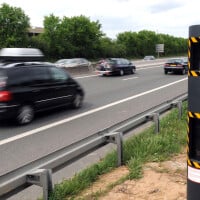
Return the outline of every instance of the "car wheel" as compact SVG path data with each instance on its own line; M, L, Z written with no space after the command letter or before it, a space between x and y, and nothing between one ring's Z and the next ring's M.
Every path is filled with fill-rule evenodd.
M131 74L134 74L135 72L135 68L132 68L131 70Z
M186 69L184 67L182 70L182 75L185 75L186 73Z
M76 108L80 108L82 105L83 100L83 96L81 94L77 93L74 98L73 102L72 103L72 107L76 109Z
M168 71L166 70L163 71L165 72L163 73L168 74Z
M123 76L124 74L124 70L121 69L120 72L120 76Z
M20 107L18 111L17 117L16 120L17 118L17 123L21 125L24 125L29 123L33 120L34 116L34 110L32 106L30 105L24 105Z

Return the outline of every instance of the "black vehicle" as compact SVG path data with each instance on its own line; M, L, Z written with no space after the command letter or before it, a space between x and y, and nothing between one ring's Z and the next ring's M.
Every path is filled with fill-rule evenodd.
M107 58L109 59L104 59L99 61L96 66L96 70L97 74L102 75L112 75L117 74L123 76L123 75L128 73L130 74L134 74L136 70L136 68L134 64L130 61L126 59L122 58Z
M2 49L0 52L0 61L1 59L0 68L0 119L4 119L13 118L20 124L25 124L30 123L33 119L36 112L38 112L69 104L76 108L81 107L84 96L84 92L80 85L63 69L57 68L54 64L38 61L37 62L38 56L31 55L29 54L37 51L31 51L33 49L24 49L24 51L28 54L24 54L20 56L13 56L11 52L18 52L22 50L20 49ZM9 52L9 57L4 55ZM30 53L26 52L30 51Z
M164 73L167 74L169 73L167 72L171 72L175 73L178 72L184 75L188 70L188 59L186 58L172 58L174 59L169 59L164 65Z

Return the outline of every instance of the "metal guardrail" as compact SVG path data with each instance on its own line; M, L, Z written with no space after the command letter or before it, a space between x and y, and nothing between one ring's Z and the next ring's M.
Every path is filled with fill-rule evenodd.
M159 115L172 108L176 105L179 109L179 119L182 115L182 102L187 100L187 93L186 93L172 100L150 109L138 115L132 117L119 123L105 129L88 137L57 151L50 154L46 156L21 167L1 176L0 179L0 199L8 197L13 195L18 192L23 190L28 187L34 184L43 187L43 195L45 200L48 200L49 192L53 190L52 177L52 173L82 157L83 156L109 143L114 143L117 145L118 161L117 165L119 166L123 163L122 152L122 143L123 135L137 127L151 120L155 121L155 133L159 133Z

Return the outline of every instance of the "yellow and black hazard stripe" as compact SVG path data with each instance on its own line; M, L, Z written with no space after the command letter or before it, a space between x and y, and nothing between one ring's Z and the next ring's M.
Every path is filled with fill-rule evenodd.
M190 37L189 39L192 43L196 43L200 42L200 36L198 37Z
M197 113L191 112L189 110L188 115L190 118L195 118L200 119L200 113Z
M187 155L188 159L187 159L189 162L189 157L190 147L189 149L190 139L189 135L190 133L190 125L189 127L190 123L190 119L189 115L193 114L190 112L188 112L187 121L187 147L186 152L187 150ZM188 164L189 166L189 163Z
M200 119L200 113L196 113L188 111L190 112L188 112L187 123L187 158L188 156L187 160L187 164L192 167L199 169L200 169L200 163L199 163L195 161L190 160L189 158L189 154L190 148L189 150L190 139L189 134L190 136L190 119L193 118Z
M198 37L190 37L188 41L188 56L189 60L191 56L191 50L192 44L196 44L200 42L200 36Z
M200 163L196 162L197 161L192 161L189 159L187 159L187 161L188 165L195 168L200 169Z
M200 76L200 71L197 71L191 70L191 50L193 45L200 43L200 36L198 37L190 37L188 41L188 76L191 76L196 77Z
M195 119L200 119L200 113L197 113L188 111L187 120L187 151L189 154L189 139L190 137L189 138L190 130L190 120Z
M193 71L189 70L188 71L188 76L199 77L200 75L200 71L196 71L192 70ZM189 66L188 67L189 69Z

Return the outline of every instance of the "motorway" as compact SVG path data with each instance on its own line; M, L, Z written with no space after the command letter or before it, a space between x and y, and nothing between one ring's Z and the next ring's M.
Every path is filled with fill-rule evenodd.
M0 176L12 170L59 149L77 141L78 141L103 129L144 111L184 93L187 92L187 75L170 74L165 75L161 64L156 64L151 66L142 62L136 62L136 73L132 75L105 77L97 76L93 74L89 74L84 76L78 75L74 76L79 83L84 87L86 95L82 109L74 110L64 108L46 112L38 115L36 119L31 124L24 126L16 126L9 122L1 122L0 127L0 154L1 159Z

